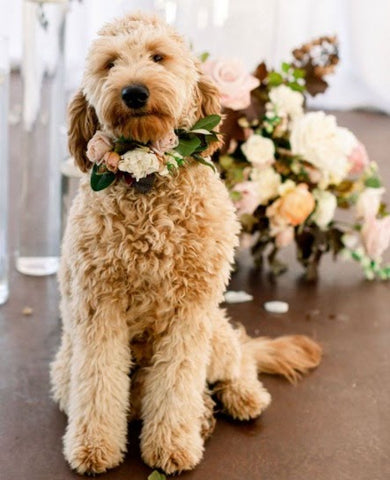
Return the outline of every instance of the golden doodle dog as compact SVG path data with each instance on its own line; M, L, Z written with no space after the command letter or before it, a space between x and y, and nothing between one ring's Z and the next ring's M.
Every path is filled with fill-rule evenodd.
M194 468L202 458L205 440L214 426L212 393L218 398L226 412L234 418L244 420L255 418L269 405L271 397L258 379L258 372L281 374L292 380L319 364L322 349L305 336L289 336L273 339L248 337L243 329L234 329L220 307L238 242L239 225L225 185L212 169L188 158L186 165L171 175L158 176L152 189L142 194L119 179L102 192L92 191L86 174L71 210L63 243L60 281L63 328L61 346L51 367L52 394L69 419L63 440L65 456L71 467L81 474L103 472L120 464L125 456L128 418L141 418L143 426L140 437L142 458L150 466L162 469L169 474ZM99 129L113 139L123 136L146 144L157 141L177 128L188 129L200 118L221 112L217 89L201 71L199 62L181 37L170 27L156 17L136 14L115 21L101 30L88 55L82 86L70 104L69 148L79 168L86 173L92 166L85 154L89 141Z

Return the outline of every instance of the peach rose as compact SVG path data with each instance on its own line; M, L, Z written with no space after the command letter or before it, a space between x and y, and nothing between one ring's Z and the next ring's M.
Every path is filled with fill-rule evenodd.
M257 78L248 73L243 64L240 60L233 59L229 60L220 59L218 60L208 60L202 64L203 70L206 74L210 76L220 91L222 106L234 110L239 110L247 108L250 104L250 92L258 86L260 82Z
M106 153L112 150L112 144L109 136L101 131L99 129L88 143L87 148L87 158L93 163L101 163L103 158Z
M362 238L364 246L369 257L376 260L379 260L384 252L389 246L390 242L390 215L381 219L371 218L364 225L362 231Z
M351 174L358 174L362 173L364 169L368 166L369 162L369 158L365 147L360 141L353 149L348 158L351 168L349 172Z
M283 197L281 199L280 210L280 214L288 220L291 225L296 226L304 222L313 211L315 207L315 201L313 196L309 191L307 185L302 183L298 185L293 191L289 192Z
M121 158L119 154L113 151L108 151L110 152L106 152L103 158L103 160L108 170L114 173L118 172L118 165Z
M271 234L275 235L285 228L288 225L296 226L304 222L313 211L315 207L315 201L313 196L309 191L307 185L302 183L296 186L292 189L288 189L284 194L269 207L267 208L266 215L270 218L271 226Z
M241 198L235 202L235 206L237 210L238 215L248 214L252 214L256 209L259 204L259 196L258 187L255 182L248 181L239 183L234 187L234 191L241 193Z

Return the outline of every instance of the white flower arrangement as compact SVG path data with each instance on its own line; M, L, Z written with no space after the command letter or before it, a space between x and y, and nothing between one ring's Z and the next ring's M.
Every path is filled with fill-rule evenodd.
M277 258L278 250L296 242L297 258L305 268L308 279L315 279L322 254L329 251L360 262L367 278L390 279L390 266L382 266L382 257L390 242L390 217L382 200L384 192L376 163L370 161L366 150L351 131L338 125L335 117L322 111L304 112L305 96L323 92L327 86L324 76L332 72L339 61L336 38L323 37L292 51L294 58L291 64L283 63L280 71L268 70L263 62L254 72L261 84L252 91L252 103L239 113L226 110L227 120L222 126L226 144L224 151L215 158L237 209L246 243L250 244L256 263L261 264L266 256L275 275L281 273L287 268ZM350 221L338 221L339 208L353 208Z

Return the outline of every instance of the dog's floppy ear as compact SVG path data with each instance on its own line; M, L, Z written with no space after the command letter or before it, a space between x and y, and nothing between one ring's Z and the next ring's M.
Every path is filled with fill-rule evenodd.
M199 70L199 78L197 86L198 87L199 103L199 117L202 117L214 114L220 114L221 111L220 96L219 90L209 77Z
M202 72L200 68L198 69L199 75L199 79L197 85L197 92L198 110L197 115L199 119L206 116L215 114L220 115L221 111L220 94L218 89L209 77ZM202 156L207 156L211 155L219 148L220 148L223 142L221 140L216 142L211 143L208 149L202 153ZM214 129L219 131L219 126Z
M91 164L86 156L87 145L89 140L91 139L98 128L98 120L94 108L89 105L82 91L80 89L75 95L71 101L68 108L68 119L69 123L68 134L68 147L71 154L74 157L76 165L80 168L81 171L86 172L89 170Z

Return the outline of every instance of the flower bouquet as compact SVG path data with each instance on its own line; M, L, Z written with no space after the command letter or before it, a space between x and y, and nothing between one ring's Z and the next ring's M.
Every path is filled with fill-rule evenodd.
M286 266L278 259L278 251L295 241L298 261L305 267L307 279L316 279L321 256L327 252L353 259L362 265L367 278L390 279L390 266L382 265L382 255L390 241L390 217L381 199L384 192L376 163L370 161L365 148L351 131L338 125L334 116L318 111L305 111L306 97L325 91L328 85L325 78L334 71L339 60L337 39L333 37L322 37L293 50L291 63L282 63L280 71L268 69L262 62L251 76L238 61L206 60L202 66L220 88L225 117L222 127L225 141L223 149L213 157L233 198L242 226L242 244L251 247L255 262L260 266L266 256L273 273L277 275L286 270ZM344 209L353 209L352 218L341 214Z

